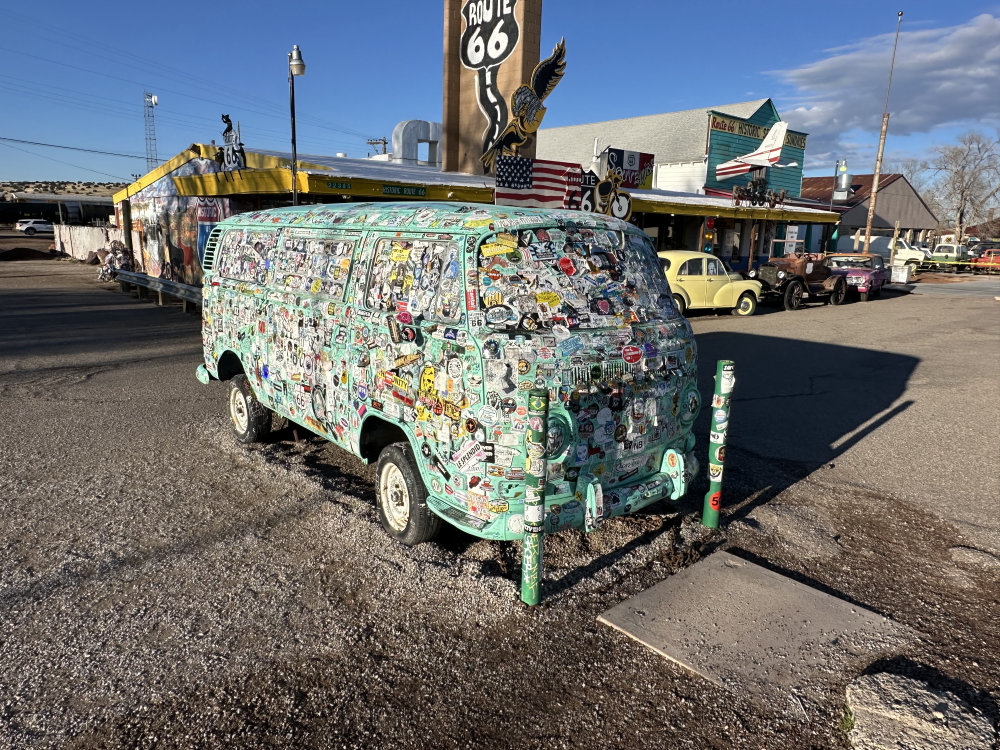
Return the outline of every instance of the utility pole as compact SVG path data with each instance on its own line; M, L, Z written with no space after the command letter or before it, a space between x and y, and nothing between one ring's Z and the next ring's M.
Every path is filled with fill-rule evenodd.
M870 199L870 202L866 225L866 231L863 252L868 254L870 245L872 223L875 211L880 174L889 117L888 108L889 95L900 26L903 11L899 11L897 15L897 27L893 50L881 128L880 137Z
M367 144L374 147L380 145L382 146L381 154L384 155L387 153L387 144L388 142L386 137L383 137L379 139L368 139Z

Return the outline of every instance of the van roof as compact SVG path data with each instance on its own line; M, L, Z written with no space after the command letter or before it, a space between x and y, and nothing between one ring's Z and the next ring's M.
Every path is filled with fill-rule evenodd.
M606 215L576 210L531 208L476 203L404 201L320 204L246 212L224 219L219 225L249 224L292 225L299 227L328 227L332 224L344 227L380 227L460 230L486 232L492 223L495 230L532 226L548 226L568 225L606 229L640 231L626 222Z

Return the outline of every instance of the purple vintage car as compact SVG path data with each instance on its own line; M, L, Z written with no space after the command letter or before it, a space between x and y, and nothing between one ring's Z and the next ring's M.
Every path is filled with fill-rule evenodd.
M878 296L889 280L889 273L881 256L872 254L836 254L825 257L825 262L832 274L845 276L849 289L857 292L862 302L868 301L870 297Z

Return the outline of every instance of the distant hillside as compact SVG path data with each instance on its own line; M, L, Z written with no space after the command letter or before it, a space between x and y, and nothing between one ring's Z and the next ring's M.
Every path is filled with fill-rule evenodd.
M0 193L9 192L25 192L63 194L103 196L111 196L126 187L126 183L100 182L77 182L55 181L25 182L14 182L0 181Z

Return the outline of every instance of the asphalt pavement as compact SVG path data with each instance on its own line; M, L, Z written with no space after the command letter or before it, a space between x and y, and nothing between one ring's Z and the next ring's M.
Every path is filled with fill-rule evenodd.
M229 435L223 384L199 385L200 319L174 306L158 307L96 281L97 268L63 260L0 261L0 605L0 747L607 747L845 748L844 688L862 673L891 670L947 687L994 722L999 720L1000 463L995 458L1000 432L1000 305L988 291L966 296L886 293L881 299L788 312L765 308L752 318L694 314L703 395L711 392L716 359L733 359L737 366L719 531L699 525L704 477L678 505L662 503L589 534L570 532L546 539L542 606L520 607L518 545L481 542L451 531L436 542L408 549L388 541L376 518L371 469L320 440L279 434L261 448L243 448ZM810 677L808 697L789 712L699 679L595 621L598 614L721 549L900 623L917 635L906 648ZM695 424L703 451L707 445L707 409Z

